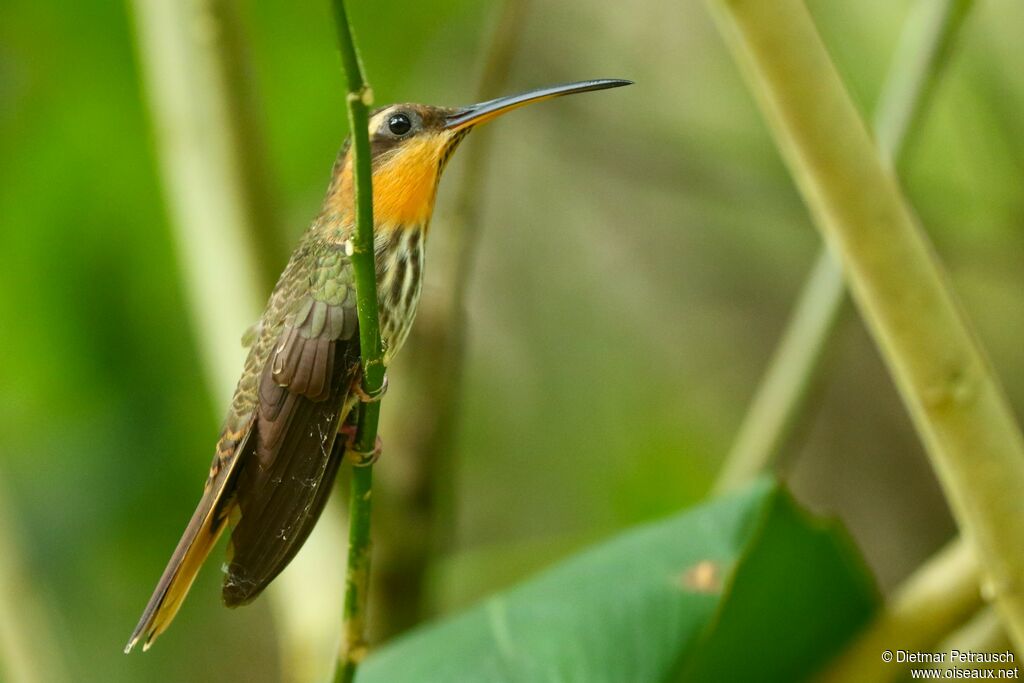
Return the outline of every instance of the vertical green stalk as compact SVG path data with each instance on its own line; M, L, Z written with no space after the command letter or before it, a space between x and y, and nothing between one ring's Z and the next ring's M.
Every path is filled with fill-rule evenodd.
M23 559L12 508L8 504L6 490L0 478L0 680L24 683L55 683L70 680L65 659L66 647L57 637L46 593L40 590L37 579Z
M209 41L216 52L216 66L220 71L218 77L222 87L227 124L223 132L230 137L230 144L240 180L241 205L256 255L256 268L264 291L269 292L275 284L291 250L279 221L279 200L276 183L267 158L266 137L259 120L260 109L255 86L254 67L250 60L238 0L198 0L198 4L213 21L212 29L207 25Z
M367 108L372 102L372 92L364 77L343 0L333 0L333 6L343 66L348 86L347 107L350 129L354 174L355 233L352 242L352 260L356 287L363 388L369 395L378 395L383 388L384 370L379 325L376 278L374 256L372 180ZM348 566L346 571L342 639L335 681L348 683L353 680L356 669L366 653L366 619L371 553L370 527L372 472L371 463L355 463L351 484ZM368 454L375 449L380 406L379 401L359 404L354 451Z
M715 487L716 493L731 489L751 480L778 460L805 406L809 390L820 369L821 360L842 313L846 290L841 266L826 248L822 248L801 292L797 304L745 416ZM918 0L905 24L876 110L874 130L880 153L895 167L901 161L913 131L918 126L965 19L973 4L973 0Z
M897 45L893 68L884 84L874 119L874 130L878 145L887 160L896 165L900 160L914 131L918 127L921 111L929 102L963 25L974 4L974 0L918 0L906 21L906 29Z
M738 430L736 437L714 484L713 493L718 494L740 487L771 467L780 457L806 405L807 398L821 365L821 361L841 314L846 292L841 266L824 246L820 251L799 295L797 303Z
M890 167L883 161L829 57L803 0L708 0L730 46L742 67L816 224L832 251L842 258L854 299L878 346L922 440L962 532L978 553L986 593L992 596L1016 646L1024 650L1024 548L1024 441L1006 397L960 306L934 250L903 196Z
M409 629L436 607L428 591L427 572L431 559L451 549L454 525L455 433L460 408L466 339L465 291L479 241L488 167L495 129L482 125L460 149L460 174L450 218L430 238L445 241L441 249L432 252L432 272L438 277L430 291L425 293L411 338L403 350L406 371L399 413L403 416L388 433L392 443L397 433L400 447L391 451L388 462L401 472L401 484L395 486L388 510L377 517L389 530L378 546L373 605L375 610L374 633L386 637ZM505 93L511 67L527 17L529 0L504 0L497 10L497 20L482 44L483 56L474 101L486 101ZM381 474L378 488L388 488L385 470Z
M371 555L372 548L370 531L372 484L372 465L353 467L350 495L350 522L343 619L339 657L334 679L335 683L352 683L356 670L368 651L367 632L367 620Z
M435 490L439 491L442 504L438 510L434 541L435 550L441 551L450 549L455 512L451 507L455 492L443 490L454 482L453 461L444 458L443 453L451 453L463 373L467 320L465 298L468 281L477 252L485 193L486 161L492 157L493 131L484 127L474 133L474 138L465 153L462 182L455 199L454 216L448 227L454 262L444 269L449 279L445 291L449 292L450 300L440 321L433 321L447 333L445 375L440 384L444 400L438 402L437 426L432 447L440 463L434 472ZM483 101L503 95L508 80L517 46L525 25L529 6L528 0L506 0L493 34L491 46L484 63L477 86L477 101Z
M182 278L205 372L218 404L226 405L237 380L245 353L239 342L242 332L256 320L261 310L261 292L269 290L276 278L265 275L259 264L280 258L280 254L267 255L267 249L255 237L260 233L253 228L248 198L261 192L245 190L245 184L255 176L246 173L241 148L245 143L233 126L240 104L234 101L240 90L226 76L240 68L225 66L240 56L229 52L234 43L224 42L225 3L208 0L134 0L137 46L150 107L168 209L182 267Z

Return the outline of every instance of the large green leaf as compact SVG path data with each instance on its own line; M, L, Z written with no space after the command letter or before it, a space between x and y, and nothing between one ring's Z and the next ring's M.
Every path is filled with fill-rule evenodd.
M420 629L374 654L359 672L359 683L431 681L510 681L528 683L540 681L623 682L674 681L795 681L815 671L869 618L876 602L876 590L845 534L836 525L817 522L797 506L786 492L764 480L742 493L717 500L662 521L640 527L576 557L515 588L496 595L466 613Z

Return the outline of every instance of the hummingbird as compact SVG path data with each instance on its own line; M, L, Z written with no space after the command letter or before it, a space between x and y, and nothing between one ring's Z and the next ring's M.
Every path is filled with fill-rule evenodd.
M231 526L222 596L226 607L245 605L255 599L299 551L323 510L350 438L340 438L357 402L378 399L362 391L351 239L354 232L353 161L348 140L338 154L321 211L303 236L275 286L260 320L242 338L249 351L218 441L201 498L125 648L127 654L141 639L144 651L171 623L198 573L225 528ZM385 367L403 345L414 320L423 281L425 245L440 177L458 144L477 126L520 107L556 97L628 85L630 80L602 79L558 85L457 108L400 103L375 110L369 120L372 166L375 266Z

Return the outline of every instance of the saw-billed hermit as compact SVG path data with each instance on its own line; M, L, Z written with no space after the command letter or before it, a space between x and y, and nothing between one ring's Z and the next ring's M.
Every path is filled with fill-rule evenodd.
M302 546L324 507L348 441L338 435L356 402L362 399L355 291L350 254L354 223L352 157L347 143L338 156L322 209L300 241L272 293L262 317L247 336L250 349L227 416L200 501L126 647L126 653L141 639L145 650L170 624L207 556L228 524L231 528L222 599L229 608L250 602L280 573ZM465 107L448 108L414 104L393 105L375 111L370 118L375 258L381 335L386 366L404 342L415 316L423 279L425 243L440 176L457 145L476 126L519 107L563 95L628 85L628 80L593 80L545 88Z

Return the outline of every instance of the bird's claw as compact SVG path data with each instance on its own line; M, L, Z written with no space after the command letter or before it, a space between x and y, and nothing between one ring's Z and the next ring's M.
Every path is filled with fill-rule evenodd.
M380 388L374 392L367 392L361 380L354 384L354 392L362 403L371 403L380 401L388 389L388 377L385 373Z
M357 450L355 442L357 435L357 427L354 425L344 425L339 431L346 436L345 451L353 456L352 465L355 467L364 467L372 465L380 458L383 448L383 443L381 437L377 434L373 449L368 452Z

